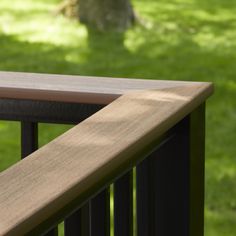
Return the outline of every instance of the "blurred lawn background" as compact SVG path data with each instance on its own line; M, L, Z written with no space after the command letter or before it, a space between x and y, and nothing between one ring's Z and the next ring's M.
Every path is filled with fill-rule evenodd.
M107 33L105 36L101 34L88 32L84 26L60 16L55 17L51 14L60 0L0 0L0 70L49 73L88 75L153 79L207 81L213 81L216 87L214 96L207 102L207 128L206 155L205 236L236 236L236 230L236 0L133 0L134 7L145 22L145 27L137 26L122 34ZM18 123L12 122L0 122L0 170L3 170L20 159L20 128ZM40 145L44 144L70 127L68 125L40 125Z

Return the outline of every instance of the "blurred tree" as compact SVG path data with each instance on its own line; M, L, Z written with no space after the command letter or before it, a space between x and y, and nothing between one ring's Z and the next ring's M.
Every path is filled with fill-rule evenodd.
M110 30L123 31L129 27L134 23L134 13L131 5L130 0L80 0L79 13L79 17L81 22L91 27L95 27L97 29L101 31Z
M56 14L60 14L61 13L65 15L67 17L71 18L75 18L79 19L79 9L78 11L79 4L79 0L65 0L61 2L57 8L55 12Z
M110 30L115 31L123 31L135 23L135 16L130 0L65 0L58 8L57 12L61 12L67 16L79 19L81 23L83 23L87 26L96 29L100 31L106 31Z

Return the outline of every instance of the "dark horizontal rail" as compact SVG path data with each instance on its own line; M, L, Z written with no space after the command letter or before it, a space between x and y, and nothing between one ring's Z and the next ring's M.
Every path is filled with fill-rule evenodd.
M2 120L19 121L23 121L41 123L46 123L69 124L76 124L82 121L92 115L96 112L103 108L106 105L92 104L71 103L63 102L42 101L32 100L28 100L6 99L0 99L0 119Z

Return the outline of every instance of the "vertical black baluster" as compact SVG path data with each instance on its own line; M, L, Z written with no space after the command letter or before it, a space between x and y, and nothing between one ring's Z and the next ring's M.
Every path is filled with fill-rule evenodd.
M139 164L136 168L136 211L137 217L136 215L137 225L137 235L140 236L153 236L154 228L153 219L154 221L153 210L153 206L154 202L153 199L154 193L152 173L152 169L151 160L148 159L150 158L147 158Z
M204 115L205 105L201 106L180 122L176 126L173 130L175 134L172 139L161 145L159 149L155 151L142 163L137 168L137 210L138 236L203 236L204 194L204 142L205 134Z
M46 233L41 236L58 236L58 227L56 227L52 229Z
M64 222L64 232L65 236L81 236L82 230L82 214L81 210L78 210L70 216L66 218L66 220Z
M90 236L90 202L88 202L80 209L82 217L81 218L82 231L81 236Z
M110 193L109 188L107 188L92 199L90 201L90 229L91 233L90 236L109 236L110 234Z
M93 198L86 204L70 216L65 220L65 236L96 236L100 235L105 236L110 236L110 193L109 188L101 192Z
M38 124L35 122L26 121L22 121L21 124L21 157L22 159L29 155L38 149ZM57 236L58 234L58 228L56 227L43 235L48 236Z
M133 234L133 171L131 171L119 178L114 184L114 235L117 236L132 236Z
M66 218L65 222L64 220L65 236L90 236L90 207L89 202L88 202L78 210L70 216Z
M38 149L38 124L34 122L21 121L21 156L22 160L24 158L33 152Z

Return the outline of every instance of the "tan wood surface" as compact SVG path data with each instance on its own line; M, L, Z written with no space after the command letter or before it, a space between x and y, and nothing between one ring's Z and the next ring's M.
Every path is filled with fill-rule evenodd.
M198 82L168 81L132 79L97 77L62 75L42 74L11 72L0 72L0 98L6 98L27 99L40 100L74 102L88 103L107 104L119 97L121 95L128 91L134 91L148 89L154 89L169 88L178 86L198 84L200 83Z
M29 231L46 218L52 215L77 196L82 194L95 186L99 180L104 178L129 161L146 146L164 133L170 128L204 101L212 93L213 89L212 84L208 83L183 83L169 82L168 86L157 89L134 92L130 92L120 97L106 107L40 149L0 174L0 235L22 235ZM103 92L102 82L99 87ZM118 91L114 88L113 93ZM41 81L42 86L46 87ZM94 80L100 80L95 77Z

